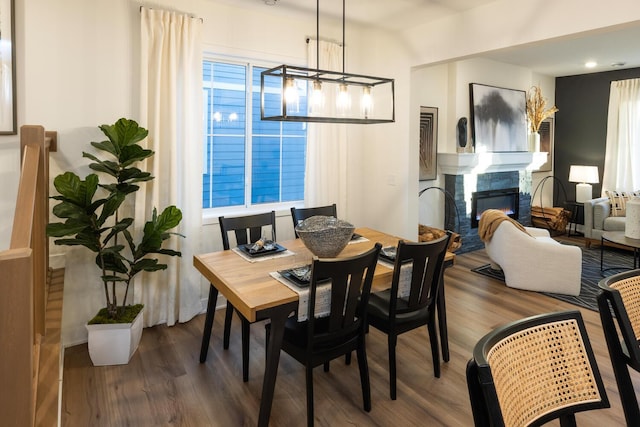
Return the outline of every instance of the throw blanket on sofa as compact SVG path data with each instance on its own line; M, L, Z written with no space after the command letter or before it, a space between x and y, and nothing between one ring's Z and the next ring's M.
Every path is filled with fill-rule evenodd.
M524 226L506 215L503 211L492 209L488 209L483 212L479 222L479 226L478 233L481 240L485 242L489 241L500 224L504 221L509 221L515 225L518 229L527 234L528 234Z

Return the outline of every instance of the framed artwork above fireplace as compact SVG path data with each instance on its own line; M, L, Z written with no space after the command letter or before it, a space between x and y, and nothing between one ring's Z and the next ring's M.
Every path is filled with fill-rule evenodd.
M528 152L526 112L526 91L503 88L474 83L470 83L470 109L472 137L474 144L475 152L479 153L486 152Z

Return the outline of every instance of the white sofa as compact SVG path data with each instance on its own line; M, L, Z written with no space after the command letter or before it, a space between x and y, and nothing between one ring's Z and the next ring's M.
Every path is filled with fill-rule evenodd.
M524 227L529 234L520 231L511 221L504 221L499 224L492 237L485 245L486 251L493 264L492 268L499 267L503 272L507 286L520 289L526 290L574 295L579 295L581 287L582 253L580 247L561 244L551 238L549 232L544 229Z
M602 234L606 231L625 231L626 220L626 216L611 216L611 203L609 197L601 197L586 201L584 204L584 234L587 247L594 243L600 245Z

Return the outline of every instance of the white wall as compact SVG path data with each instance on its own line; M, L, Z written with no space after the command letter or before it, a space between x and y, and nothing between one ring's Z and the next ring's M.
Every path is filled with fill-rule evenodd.
M138 34L132 23L138 16L137 6L127 1L102 1L85 2L81 0L52 1L34 0L25 3L24 15L19 25L26 29L22 42L19 46L19 56L24 62L24 72L17 77L24 83L23 99L24 111L20 119L21 124L41 124L48 130L58 131L58 152L51 155L51 178L68 169L84 177L89 171L86 160L82 158L82 150L90 151L89 141L101 141L105 137L96 127L101 124L112 123L121 117L136 118L137 87L135 79L134 41ZM92 256L86 249L51 246L51 255L65 254L66 277L63 316L63 342L69 344L87 339L84 324L103 304L103 293Z
M410 134L411 157L416 160L411 162L412 169L415 169L413 176L418 176L419 140L419 114L421 106L438 108L437 152L455 152L455 127L450 127L450 122L457 122L455 109L456 101L456 89L450 87L450 68L455 67L455 63L438 65L416 69L411 74L411 101L410 128L416 130ZM438 190L429 190L420 197L418 203L419 211L416 223L442 228L444 221L444 195ZM444 181L441 174L437 174L437 180L420 181L415 194L417 198L417 191L430 187L439 187L444 188Z
M585 10L578 0L560 2L512 0L499 0L494 7L482 8L467 14L394 34L374 31L352 25L347 25L348 65L352 70L396 79L396 123L350 128L349 210L343 214L357 224L374 227L408 238L415 237L418 217L417 128L417 105L441 106L440 117L439 150L451 151L454 146L452 123L461 113L469 92L455 89L464 81L475 80L510 87L526 87L535 80L522 69L513 77L491 66L462 78L459 70L457 80L452 83L449 70L424 70L413 76L411 67L447 61L492 49L541 39L549 35L624 22L638 17L636 0L615 2L628 5L634 12L610 11L610 2ZM40 124L59 133L59 152L52 155L51 176L68 169L84 175L88 169L81 153L89 141L102 137L96 126L113 122L123 116L136 119L138 114L138 79L139 2L131 0L30 0L16 2L19 124ZM204 49L212 52L284 62L304 62L306 55L305 37L315 35L315 17L286 16L276 6L249 10L210 0L157 0L143 3L151 7L179 9L203 18ZM84 323L102 303L100 286L86 250L67 251L63 327L65 345L85 340ZM17 158L16 137L0 137L0 165L3 178ZM205 250L221 249L216 222L204 227ZM0 213L10 210L15 202L15 190L4 181L7 189L0 194ZM341 29L338 22L323 25L321 37L341 39ZM279 237L288 237L290 221L285 212L278 220ZM580 20L567 20L576 10L584 10ZM553 16L557 8L562 8L561 25ZM0 228L0 242L6 240L4 228ZM63 252L61 247L52 247L53 254ZM491 70L503 75L492 80ZM446 103L452 104L456 113L449 112ZM536 5L545 5L543 14ZM595 7L596 12L585 17Z
M4 250L9 248L19 179L20 163L20 157L19 148L20 144L18 135L0 135L0 182L2 182L2 191L0 191L0 232L0 251ZM15 29L15 44L18 48L16 54L16 77L21 76L24 71L24 65L19 61L21 51L20 46L21 41L24 37L24 29L20 24L19 18L24 15L22 2L16 2L14 12L16 16ZM17 77L17 87L16 89L18 113L18 121L24 110L23 105L24 97L22 96L23 92L24 84L19 77Z
M354 185L350 187L349 198L358 202L350 205L354 212L355 223L383 230L389 233L411 239L417 238L417 211L407 208L409 201L417 192L416 174L410 170L416 165L408 143L412 129L409 124L411 114L410 101L410 56L396 34L378 31L363 31L359 33L361 41L360 45L367 47L360 51L361 73L395 78L395 123L370 125L353 127L361 133L360 142L353 147L355 152L352 157L355 165L351 180Z
M17 195L18 178L20 171L19 142L16 137L0 137L0 180L3 184L3 189L0 198L0 218L3 218L0 222L0 251L4 250L9 248L15 206Z

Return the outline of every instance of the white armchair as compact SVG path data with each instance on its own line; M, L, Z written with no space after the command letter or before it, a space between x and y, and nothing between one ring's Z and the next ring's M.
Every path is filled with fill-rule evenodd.
M575 246L563 245L551 238L549 232L544 229L525 227L529 235L518 229L515 225L508 221L503 221L498 226L490 240L485 243L486 251L491 261L502 269L507 286L526 290L557 293L571 295L579 295L581 287L582 253L580 248Z

